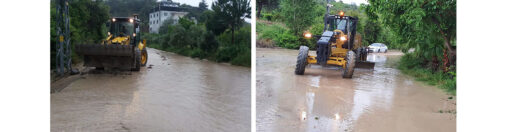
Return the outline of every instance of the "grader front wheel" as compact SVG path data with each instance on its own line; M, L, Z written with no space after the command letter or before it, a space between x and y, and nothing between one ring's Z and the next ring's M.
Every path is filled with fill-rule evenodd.
M135 71L140 71L141 63L141 50L140 52L139 48L134 48L134 58L135 62L134 63L134 67L130 70Z
M146 66L148 60L148 56L146 46L141 52L141 66Z
M309 49L307 46L301 46L299 49L299 53L297 59L296 67L295 70L295 74L299 75L303 75L305 71L305 68L307 64L307 60Z
M354 70L354 67L356 62L355 58L356 59L355 53L352 51L348 51L345 59L346 61L346 67L343 68L343 70L342 77L345 78L352 78Z

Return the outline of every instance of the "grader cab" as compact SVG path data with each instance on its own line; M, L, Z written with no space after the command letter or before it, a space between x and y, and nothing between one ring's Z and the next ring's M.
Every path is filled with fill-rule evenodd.
M325 20L324 32L320 35L313 35L307 31L304 35L305 38L317 38L318 40L316 46L316 56L308 55L309 49L307 46L300 46L295 72L298 76L304 74L306 66L310 64L315 64L325 66L337 66L342 68L342 78L352 78L355 67L373 68L375 64L371 62L366 62L367 54L366 48L361 44L361 35L356 32L358 18L349 16L345 16L343 11L340 11L338 15L332 15L326 14Z

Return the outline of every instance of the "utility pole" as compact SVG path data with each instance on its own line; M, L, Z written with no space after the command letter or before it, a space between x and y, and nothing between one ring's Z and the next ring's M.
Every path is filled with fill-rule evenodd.
M70 41L69 14L69 1L67 0L56 0L56 32L57 36L56 47L56 71L58 75L63 75L71 71L71 45Z

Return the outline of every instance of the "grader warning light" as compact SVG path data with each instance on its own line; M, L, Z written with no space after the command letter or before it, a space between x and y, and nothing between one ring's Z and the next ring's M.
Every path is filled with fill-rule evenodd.
M343 17L344 16L344 12L342 11L339 12L340 17Z

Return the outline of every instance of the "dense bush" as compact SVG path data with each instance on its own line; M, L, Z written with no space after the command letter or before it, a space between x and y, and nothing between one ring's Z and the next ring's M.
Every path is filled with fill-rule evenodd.
M422 81L425 82L430 85L435 85L443 89L447 92L454 95L456 94L456 69L452 66L446 74L442 71L433 71L427 63L428 61L421 59L414 53L409 53L402 56L402 57L399 63L399 67L398 68L404 73L415 77L418 81Z
M216 61L221 62L230 62L230 63L235 65L250 66L251 64L251 44L250 46L251 40L251 26L248 24L237 30L234 32L235 40L235 44L231 44L231 32L229 31L224 32L224 33L217 37L217 40L220 44L220 49L217 53L216 57Z
M235 44L231 44L231 32L228 30L218 36L206 29L204 24L195 24L188 20L181 18L178 24L166 26L160 28L167 28L164 33L154 34L144 33L142 37L147 40L148 46L154 48L177 53L178 54L195 58L212 60L219 62L228 62L235 65L246 66L250 67L251 61L251 35L250 37L251 29L249 24L248 24L235 31Z

